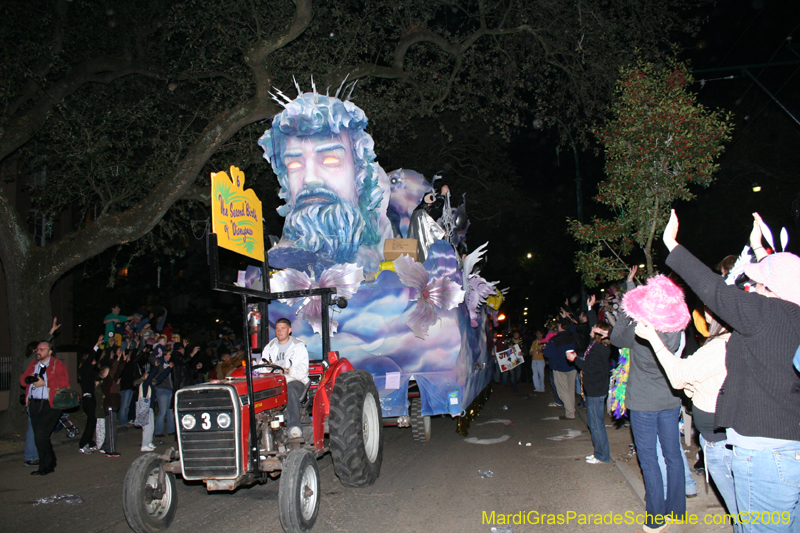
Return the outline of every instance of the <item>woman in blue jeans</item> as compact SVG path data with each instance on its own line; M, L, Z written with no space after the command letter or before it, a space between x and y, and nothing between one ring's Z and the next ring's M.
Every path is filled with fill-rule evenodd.
M611 352L609 345L608 335L611 329L609 324L603 321L598 321L592 329L591 333L593 340L582 356L576 356L575 352L568 352L567 359L573 361L583 374L583 389L586 396L587 416L587 425L590 431L594 449L594 453L586 457L586 462L590 464L609 463L611 459L607 433L604 420L605 402L609 387L609 367Z
M611 343L621 348L630 348L630 368L624 405L630 410L631 428L644 480L646 493L646 520L642 530L648 533L663 530L667 519L684 520L686 512L685 482L679 431L680 401L669 384L650 343L635 334L636 322L645 321L653 325L666 348L673 352L680 347L681 333L691 319L680 288L666 276L660 275L649 279L647 284L628 291L622 300L621 311L610 335ZM656 443L659 440L667 468L667 494L663 489L663 481L657 458Z
M685 359L678 358L664 347L654 328L647 323L639 323L636 328L636 334L650 342L673 387L684 390L686 394L693 402L693 420L700 434L700 442L703 447L707 470L711 476L727 508L728 514L735 516L738 512L731 469L731 452L726 445L726 436L724 430L715 431L714 416L718 394L727 374L725 364L726 344L731 335L728 329L706 307L705 314L706 328L699 327L700 332L707 329L707 340L694 354ZM741 531L741 525L734 523L734 529L737 533Z
M156 436L164 436L165 419L167 433L175 433L175 426L173 412L171 405L173 390L173 386L171 372L174 365L170 360L171 356L171 351L165 351L162 357L156 357L154 364L154 369L150 372L156 376L151 380L151 385L155 387L155 395L158 406L158 412L155 422L155 432Z

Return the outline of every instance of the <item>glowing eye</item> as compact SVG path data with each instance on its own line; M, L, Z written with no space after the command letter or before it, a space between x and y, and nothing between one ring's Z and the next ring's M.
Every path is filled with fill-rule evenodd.
M217 423L220 428L225 429L229 427L231 422L231 416L225 413L220 413L217 417Z
M327 156L323 161L323 165L328 166L335 166L339 164L340 163L340 159L336 157L332 156Z
M196 424L196 420L193 415L187 414L182 417L181 422L184 429L189 430L193 429Z
M288 170L296 170L302 167L301 163L297 161L292 161L294 162L291 162L286 165Z

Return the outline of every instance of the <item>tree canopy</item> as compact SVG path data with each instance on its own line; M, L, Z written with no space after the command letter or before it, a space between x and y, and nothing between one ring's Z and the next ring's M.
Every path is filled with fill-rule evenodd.
M644 251L649 276L655 274L652 247L655 235L666 225L671 207L676 200L688 201L695 197L688 186L692 184L708 187L718 167L717 160L724 150L723 143L729 140L732 128L730 114L707 109L696 101L696 96L688 91L692 78L685 64L672 61L659 65L639 60L636 64L622 68L615 101L612 106L613 117L597 130L596 134L605 147L607 179L601 182L596 200L610 207L616 215L612 220L595 218L589 225L570 219L570 232L580 242L591 244L592 250L577 252L576 264L587 286L594 287L600 282L620 279L627 265L621 258L630 254L635 243Z
M269 212L275 186L255 141L280 109L269 94L279 89L292 95L295 78L304 91L314 82L321 93L357 81L354 99L369 115L379 154L403 154L408 141L437 132L450 143L485 138L507 140L536 113L564 121L584 143L583 127L604 114L619 66L638 48L645 58L656 57L667 47L671 31L691 31L695 24L680 17L692 1L610 0L586 2L495 0L475 1L257 0L112 0L99 4L90 0L14 0L5 3L0 35L0 162L5 180L25 179L32 173L42 176L32 190L33 205L51 221L69 206L74 219L62 236L43 247L34 245L24 215L18 213L4 189L0 187L0 255L8 288L9 306L25 311L11 313L11 350L16 353L51 320L48 296L55 282L69 270L106 249L144 237L157 225L177 224L168 234L187 226L186 216L164 218L170 207L204 199L210 173L234 164L271 187L260 193ZM467 193L487 194L481 183L512 178L513 170L490 166L497 158L475 157L458 150L442 150L443 161L421 172L457 167ZM489 219L495 206L490 201L482 214ZM407 168L416 168L415 154L408 154Z

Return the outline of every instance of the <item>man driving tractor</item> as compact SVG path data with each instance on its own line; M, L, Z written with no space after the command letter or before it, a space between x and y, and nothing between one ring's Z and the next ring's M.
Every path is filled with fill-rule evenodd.
M263 350L260 364L268 363L281 367L286 376L287 388L286 425L290 439L302 439L302 433L300 417L300 400L304 390L309 381L309 358L305 343L299 339L291 336L292 330L291 322L285 318L281 318L276 321L275 328L275 336ZM270 369L261 369L262 372L266 372Z

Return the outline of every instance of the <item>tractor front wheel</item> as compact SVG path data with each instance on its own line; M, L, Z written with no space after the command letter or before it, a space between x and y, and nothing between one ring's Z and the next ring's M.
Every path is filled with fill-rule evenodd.
M318 466L314 455L309 449L301 448L291 451L284 462L280 478L279 491L279 509L281 525L286 533L305 532L311 530L316 520L320 502L320 484Z
M156 453L150 453L141 456L133 462L126 475L123 487L123 509L125 517L130 527L137 533L157 533L166 530L173 521L177 507L177 495L175 478L173 474L168 472L164 474L164 483L160 486L158 481L161 461Z

